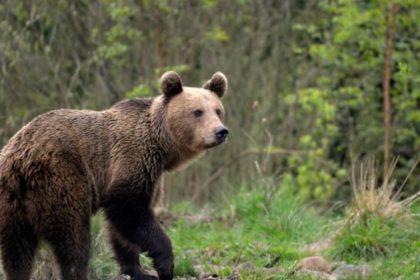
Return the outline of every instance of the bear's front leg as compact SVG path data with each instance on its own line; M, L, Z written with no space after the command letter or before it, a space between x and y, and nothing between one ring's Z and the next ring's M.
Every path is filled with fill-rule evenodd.
M140 280L153 279L153 277L144 273L141 268L138 259L138 254L140 251L147 252L152 259L160 280L173 280L173 263L174 259L173 255L171 242L156 220L152 210L149 205L149 200L140 194L129 194L122 192L115 192L108 197L103 205L108 220L111 224L111 234L114 236L112 241L117 260L121 267L123 273L130 275L133 279Z
M121 274L126 275L130 275L131 279L138 280L157 280L158 278L154 276L147 274L142 268L140 264L139 259L140 250L133 245L128 243L128 241L122 239L119 235L118 231L110 225L110 236L112 247L114 252L115 258L119 265ZM118 279L124 279L122 278L115 278Z

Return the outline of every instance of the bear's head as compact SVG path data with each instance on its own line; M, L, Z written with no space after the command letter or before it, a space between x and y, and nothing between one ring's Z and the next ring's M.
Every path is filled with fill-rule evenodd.
M181 79L176 72L171 71L164 74L161 78L161 88L163 95L161 97L166 108L165 119L166 127L173 141L179 148L192 154L197 154L207 149L219 145L227 140L228 130L223 123L225 111L220 100L226 92L228 85L225 75L219 72L215 73L210 80L205 83L202 88L190 87L184 87Z

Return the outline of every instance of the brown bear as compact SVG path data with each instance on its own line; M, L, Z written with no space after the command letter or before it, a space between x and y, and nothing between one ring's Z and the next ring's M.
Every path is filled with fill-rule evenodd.
M26 125L12 138L0 153L0 244L2 265L8 280L30 280L33 259L40 241L44 241L51 246L60 269L62 279L82 280L88 279L87 272L90 250L90 216L102 208L110 227L110 237L116 260L121 268L121 272L137 280L156 279L156 277L146 274L139 262L139 252L147 252L152 259L159 278L165 280L173 278L173 256L171 242L153 216L152 200L157 182L162 173L171 170L192 159L205 150L225 142L229 130L223 125L224 109L220 101L227 89L227 79L219 71L201 88L184 87L178 73L168 72L161 77L162 95L154 98L141 98L123 101L104 111L96 111L61 109L42 114Z

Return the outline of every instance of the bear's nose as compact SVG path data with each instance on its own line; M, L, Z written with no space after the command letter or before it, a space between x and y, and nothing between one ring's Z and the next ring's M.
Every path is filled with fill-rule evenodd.
M226 138L229 132L227 128L223 127L220 127L216 129L215 133L217 140L224 141Z

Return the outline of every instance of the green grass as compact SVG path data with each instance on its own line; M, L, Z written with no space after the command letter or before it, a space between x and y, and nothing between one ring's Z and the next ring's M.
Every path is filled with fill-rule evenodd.
M235 197L226 200L231 202L222 209L205 214L214 216L214 221L198 224L181 220L167 230L175 245L175 251L177 258L177 266L183 268L175 270L178 276L193 275L195 265L203 265L206 271L216 273L222 276L228 276L239 265L250 262L255 269L241 274L241 279L265 279L263 272L266 267L282 266L286 272L269 278L270 279L311 279L307 277L297 277L293 273L297 263L306 254L299 249L302 245L331 236L335 236L333 244L323 255L332 262L345 261L350 264L367 264L371 266L371 275L369 279L418 279L420 275L420 203L418 202L411 206L408 215L383 217L375 213L356 220L347 214L343 216L330 216L319 213L294 199L293 195L283 191L274 192L267 201L262 191L241 189ZM183 206L178 214L191 213L202 214L199 208ZM184 275L185 267L189 273Z
M336 244L329 253L334 256L333 258L346 260L352 263L368 263L372 265L372 274L370 279L420 279L420 201L410 207L409 218L405 217L396 217L380 218L376 216L371 216L364 227L363 224L357 224L352 229L348 228L343 231L342 234L337 236Z
M420 204L419 199L420 191L402 200L401 194L404 184L397 186L396 181L392 179L392 173L397 162L395 160L384 178L379 186L375 161L371 160L361 164L359 170L353 170L353 180L352 180L354 200L347 208L346 215L342 218L343 222L335 236L335 246L329 250L329 254L332 258L349 262L370 262L373 267L372 279L418 279L420 275ZM412 170L416 167L417 162Z
M312 279L294 274L299 260L308 254L299 250L303 245L335 235L333 246L321 254L331 261L345 261L352 264L368 264L372 267L371 279L419 279L420 275L420 202L413 204L410 210L410 219L386 218L379 215L368 215L363 219L354 220L349 213L342 216L323 213L316 209L296 200L292 193L281 189L276 189L268 194L264 189L241 187L236 194L226 198L219 204L200 207L184 202L171 206L171 212L177 216L200 215L212 218L202 223L180 218L166 229L172 240L176 257L175 272L176 276L188 277L197 275L197 265L205 272L228 276L244 264L251 265L252 269L239 272L239 279ZM103 215L99 214L92 219L92 255L90 265L90 276L92 280L110 280L118 274L118 268L112 258L112 254L107 238ZM53 260L47 252L42 252L37 260L35 280L53 279L54 271L51 267ZM264 272L271 267L282 267L284 272L269 276ZM143 255L141 260L151 267L151 261ZM0 273L0 280L5 278Z
M409 243L417 233L415 231L412 224L408 223L403 223L396 218L392 218L387 219L376 216L366 217L363 222L354 223L351 221L345 224L343 229L338 235L336 239L335 254L337 258L343 259L347 261L351 261L354 259L363 259L368 261L373 260L379 257L389 255L403 244Z
M105 220L103 214L99 213L93 217L91 226L92 234L92 255L90 261L90 279L111 279L111 276L116 276L119 272L118 266L116 264L112 259L113 254L110 246L108 240L107 229L105 225Z
M280 191L273 193L268 200L262 192L243 189L237 195L226 201L232 201L227 207L204 214L214 216L214 221L207 223L192 223L188 221L180 220L173 226L169 228L168 232L173 241L177 258L177 266L192 268L195 265L204 265L209 272L213 272L223 276L228 276L240 264L251 262L256 271L256 275L250 274L243 276L247 279L259 278L257 274L262 269L280 265L287 268L293 267L300 258L304 256L299 247L304 244L322 237L329 229L328 219L307 208L295 200L291 194ZM190 207L186 212L201 213L196 207ZM177 269L176 274L182 276Z

